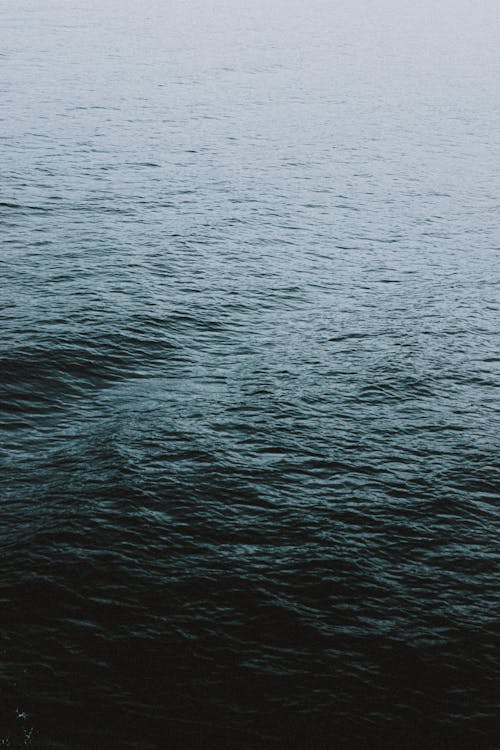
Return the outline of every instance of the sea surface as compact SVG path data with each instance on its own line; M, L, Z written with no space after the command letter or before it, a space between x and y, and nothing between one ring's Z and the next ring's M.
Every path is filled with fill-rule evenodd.
M497 2L262 0L0 0L0 385L1 389L0 612L0 747L68 750L497 750L500 693L499 477L500 14Z

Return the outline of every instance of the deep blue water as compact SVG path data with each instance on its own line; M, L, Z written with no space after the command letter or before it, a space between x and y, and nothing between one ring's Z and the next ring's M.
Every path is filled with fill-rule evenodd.
M500 236L500 14L495 3L323 2L241 2L0 0L0 302L1 471L0 540L0 746L41 750L259 750L496 749L500 686L498 276Z

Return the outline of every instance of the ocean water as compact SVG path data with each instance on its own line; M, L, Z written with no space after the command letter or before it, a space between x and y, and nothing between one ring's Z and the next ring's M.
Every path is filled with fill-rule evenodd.
M243 2L0 0L0 386L1 390L0 613L0 747L42 750L378 750L496 750L500 688L498 276L500 235L500 14L495 1L422 3L359 0Z

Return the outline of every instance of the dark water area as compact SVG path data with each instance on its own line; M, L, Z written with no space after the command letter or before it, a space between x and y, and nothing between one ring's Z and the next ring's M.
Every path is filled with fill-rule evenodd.
M500 15L496 3L319 2L105 2L0 1L0 285L1 490L0 513L0 747L46 750L176 750L497 749L500 682L498 294L500 229Z

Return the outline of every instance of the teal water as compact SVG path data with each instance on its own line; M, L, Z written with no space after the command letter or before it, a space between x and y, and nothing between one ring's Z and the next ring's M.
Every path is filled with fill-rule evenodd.
M500 104L499 15L493 2L411 6L406 2L205 4L149 1L142 3L5 0L0 4L1 282L0 386L1 390L0 745L48 750L273 749L496 748L499 675L498 486L498 296Z

